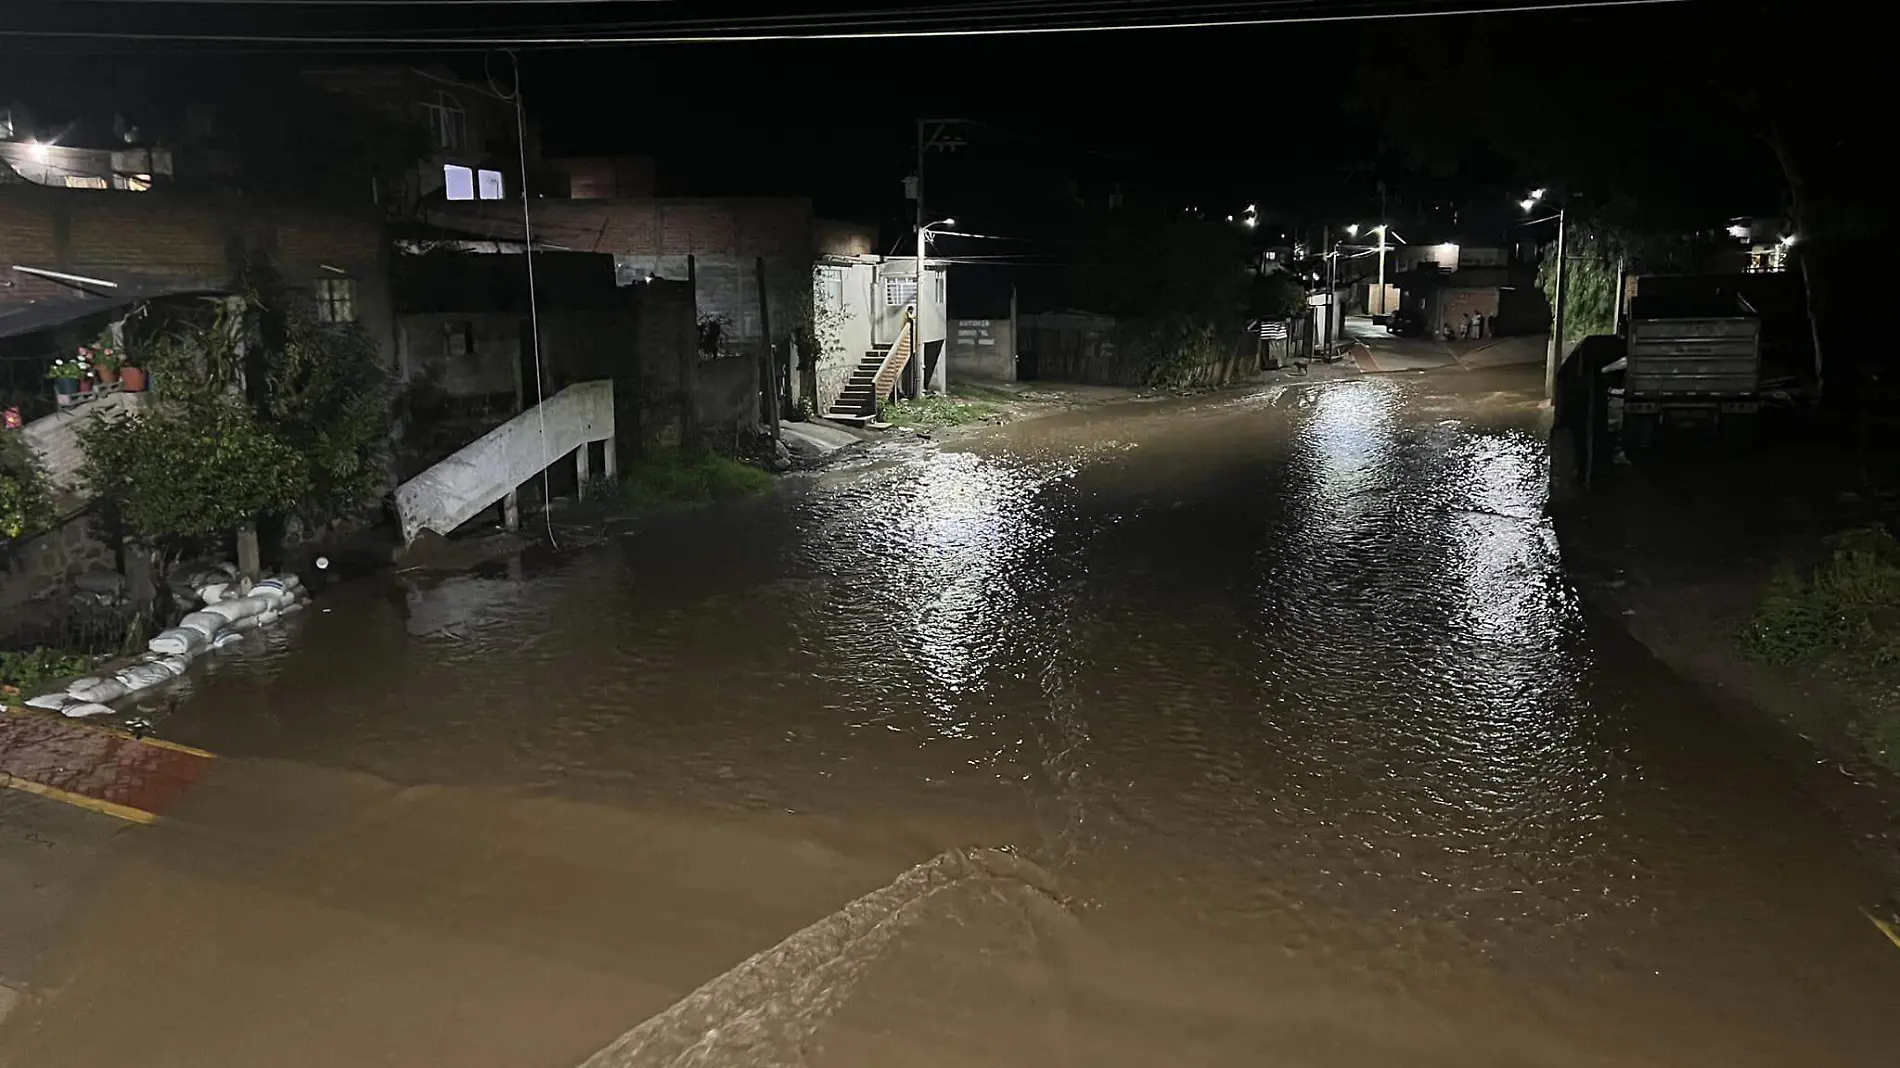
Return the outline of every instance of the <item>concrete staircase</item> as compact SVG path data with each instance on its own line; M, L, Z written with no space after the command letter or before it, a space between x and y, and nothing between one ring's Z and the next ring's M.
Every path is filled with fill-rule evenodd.
M826 411L825 418L859 426L876 421L882 401L896 388L912 355L915 319L912 311L894 344L886 348L867 351L851 374L846 386L836 402Z
M507 521L513 530L515 489L545 468L572 456L583 490L589 475L587 446L594 441L605 441L605 476L614 473L615 412L613 382L604 380L573 384L468 445L401 486L394 494L404 544L411 542L425 529L446 535L482 511L506 500Z

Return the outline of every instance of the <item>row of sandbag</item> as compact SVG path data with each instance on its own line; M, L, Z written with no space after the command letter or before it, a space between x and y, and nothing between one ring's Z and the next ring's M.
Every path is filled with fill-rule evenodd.
M208 582L194 590L206 606L185 616L178 626L160 633L148 643L149 652L114 674L76 679L62 692L28 699L28 705L76 717L110 714L109 702L178 677L187 670L190 659L207 650L220 648L239 640L245 631L275 622L284 615L300 611L308 597L296 575L273 577L250 585L234 578Z

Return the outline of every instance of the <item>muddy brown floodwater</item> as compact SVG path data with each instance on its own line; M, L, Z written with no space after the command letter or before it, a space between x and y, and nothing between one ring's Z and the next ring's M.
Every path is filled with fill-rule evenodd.
M124 835L70 912L51 974L0 1031L0 1063L19 1065L703 1065L1870 1066L1899 1064L1900 955L1857 911L1876 890L1839 828L1711 705L1578 605L1548 521L1534 376L1448 372L1098 408L1021 423L943 447L893 442L761 502L479 575L333 589L297 630L213 661L159 730L224 757L163 824Z

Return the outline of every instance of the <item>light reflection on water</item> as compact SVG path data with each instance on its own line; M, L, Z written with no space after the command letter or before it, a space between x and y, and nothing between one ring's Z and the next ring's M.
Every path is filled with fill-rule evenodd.
M1445 421L1416 384L1372 378L1223 399L1125 407L1022 424L957 450L898 445L777 499L656 526L614 549L565 557L523 578L459 578L407 586L399 599L357 591L307 627L304 644L220 669L180 721L215 749L346 763L397 779L525 786L625 803L818 813L840 821L948 826L931 846L1016 847L1063 878L1068 893L1218 959L1329 960L1405 986L1430 987L1455 960L1525 968L1568 992L1647 953L1675 953L1654 917L1747 879L1749 848L1714 810L1699 772L1650 735L1660 717L1633 716L1597 663L1543 511L1545 472L1540 438L1523 418ZM1663 761L1678 785L1659 789L1629 769ZM1583 977L1542 975L1569 961Z

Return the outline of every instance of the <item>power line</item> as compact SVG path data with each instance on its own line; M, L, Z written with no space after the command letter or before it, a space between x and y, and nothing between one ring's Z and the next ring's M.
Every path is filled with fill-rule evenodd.
M527 34L453 37L401 35L302 35L86 30L0 30L0 36L54 40L119 40L168 43L274 44L346 48L354 46L449 48L523 47L542 48L685 44L712 44L1040 36L1158 30L1229 29L1287 25L1309 25L1658 6L1689 2L1685 0L1555 0L1533 4L1332 14L1295 14L1249 17L1188 19L1134 23L1096 23L1055 26L971 27L920 29L831 30L776 30L764 32L538 36Z

